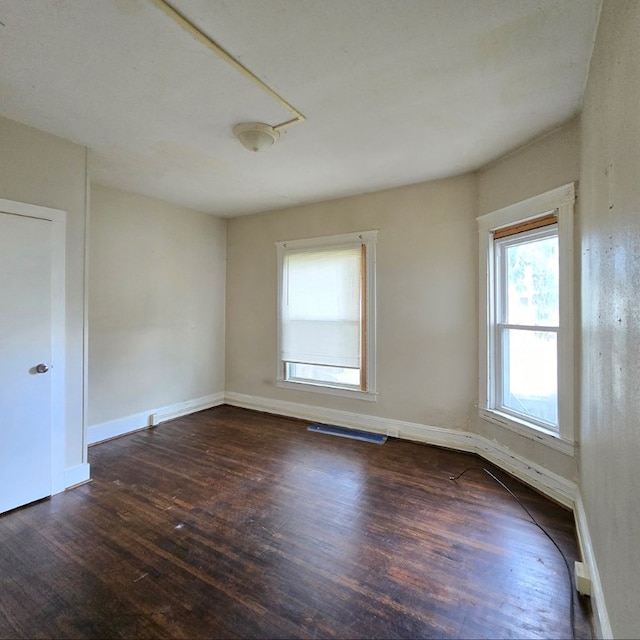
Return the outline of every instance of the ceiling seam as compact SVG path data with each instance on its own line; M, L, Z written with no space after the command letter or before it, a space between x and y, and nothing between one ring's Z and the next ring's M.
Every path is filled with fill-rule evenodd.
M272 126L275 131L303 122L306 118L303 114L223 48L174 7L164 0L151 0L156 6L163 10L165 14L173 20L200 42L206 46L222 59L244 76L250 80L264 92L296 117Z

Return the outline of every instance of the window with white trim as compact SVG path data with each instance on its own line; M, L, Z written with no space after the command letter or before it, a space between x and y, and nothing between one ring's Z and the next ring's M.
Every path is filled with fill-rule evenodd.
M303 388L342 395L370 396L375 393L375 243L377 231L277 243L279 283L278 354L277 385L292 388Z
M495 404L497 409L553 431L558 431L558 413L557 356L559 325L559 269L557 224L546 225L523 231L515 230L494 240L495 276Z
M574 188L571 184L478 218L480 230L480 417L547 443L556 448L571 452L574 438L573 257L572 247Z

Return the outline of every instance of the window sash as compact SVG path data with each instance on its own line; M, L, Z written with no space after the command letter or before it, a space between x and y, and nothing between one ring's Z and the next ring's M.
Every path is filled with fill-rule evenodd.
M559 238L555 215L529 221L533 224L518 232L505 234L496 239L494 234L494 289L493 294L494 306L494 370L492 392L494 408L500 411L525 420L535 425L557 433L559 429L558 417L559 413L558 379L559 345L559 324L531 324L508 322L508 306L509 298L507 254L509 248L549 238ZM556 364L553 383L555 388L555 419L545 419L532 412L520 411L508 404L505 397L507 384L511 382L511 374L509 366L511 351L505 345L509 342L506 338L510 331L541 333L547 332L555 335L555 360ZM519 228L518 223L509 229ZM517 397L512 392L511 397Z
M362 369L322 366L315 365L308 363L285 362L283 362L284 378L286 381L313 384L341 389L345 389L362 390ZM350 382L355 378L358 382ZM306 375L303 373L306 367Z
M496 327L495 334L496 360L495 383L494 391L495 395L495 409L527 421L551 431L557 432L559 428L558 421L559 401L558 388L558 363L559 328L551 327L528 326L498 323ZM511 350L511 345L507 337L512 330L530 334L547 333L555 337L555 363L554 378L552 384L555 389L554 399L555 407L555 418L546 419L533 411L519 410L508 402L506 396L506 390L511 380L510 362ZM534 394L525 395L533 403ZM510 395L516 399L519 395L512 391ZM538 402L543 402L544 394L538 397Z
M494 293L495 311L494 315L496 323L508 324L508 279L506 254L509 248L530 243L536 241L555 237L559 239L557 224L552 226L547 225L542 228L536 228L500 239L494 239L494 257L495 261L494 268L495 278L494 283L495 289ZM558 323L549 324L529 325L532 326L545 326L558 328ZM524 327L524 323L512 323L514 327L520 325Z

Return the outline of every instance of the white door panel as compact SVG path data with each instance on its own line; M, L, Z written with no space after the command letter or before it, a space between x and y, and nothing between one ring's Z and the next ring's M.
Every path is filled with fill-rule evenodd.
M52 223L48 220L4 213L0 213L0 513L52 494L52 372L37 373L37 365L52 366Z

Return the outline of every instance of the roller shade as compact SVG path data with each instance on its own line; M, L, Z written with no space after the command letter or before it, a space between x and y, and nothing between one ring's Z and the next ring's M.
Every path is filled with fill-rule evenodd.
M289 362L355 368L361 367L361 298L362 276L362 247L358 245L329 249L286 252L283 258L282 329L282 361Z

